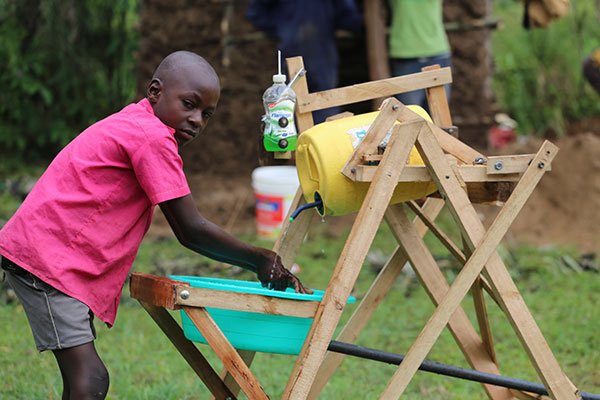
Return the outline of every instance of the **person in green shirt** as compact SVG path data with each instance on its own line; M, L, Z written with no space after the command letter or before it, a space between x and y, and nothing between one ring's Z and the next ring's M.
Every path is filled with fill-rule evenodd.
M449 43L444 27L442 15L442 0L390 0L391 12L391 22L389 40L389 53L392 76L398 76L420 72L423 67L431 65L438 64L442 67L451 67L451 52ZM398 100L407 105L419 105L429 112L425 91L420 90L397 95ZM450 98L450 86L446 85L446 95Z

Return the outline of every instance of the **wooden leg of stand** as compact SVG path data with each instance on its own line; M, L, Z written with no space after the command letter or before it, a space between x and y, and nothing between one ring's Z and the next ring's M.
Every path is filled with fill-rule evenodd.
M364 328L368 323L374 312L387 294L394 284L402 269L407 261L407 257L401 248L397 248L393 255L380 272L367 293L358 306L336 339L336 340L349 343L353 343ZM313 399L317 397L343 360L344 355L339 353L328 352L318 372L309 394L308 398ZM424 213L434 220L444 206L443 200L430 198L426 202L423 208ZM415 227L422 236L427 232L427 227L418 219L414 221Z
M317 371L320 366L351 291L388 205L400 175L406 164L413 144L420 131L422 123L415 124L403 124L392 134L386 150L358 214L319 307L303 348L297 360L283 395L283 399L305 399L315 378Z
M384 392L382 398L396 398L401 395L444 328L450 317L478 276L489 259L491 263L501 263L495 249L543 174L545 165L549 164L556 152L555 146L549 144L542 147L522 177L515 190L487 232L478 240L472 240L473 253L453 283L447 295L440 304L411 348ZM443 153L431 135L424 132L419 138L417 145L427 164L430 173L448 200L448 204L463 232L469 235L474 229L483 228L476 213L452 172L443 160ZM526 343L526 348L529 353L536 350L537 356L531 356L533 362L553 397L563 399L576 399L576 396L541 335L543 346L535 343ZM511 293L511 298L520 297ZM533 327L529 327L532 332L537 331ZM502 270L508 274L503 265ZM503 286L500 291L507 289Z
M220 374L221 378L230 391L237 396L241 388L230 373L228 372L227 368L223 368ZM256 352L243 350L238 350L239 355L245 364L250 367L253 361ZM211 400L216 400L216 398L212 395Z
M268 397L263 390L258 381L244 362L238 353L231 345L205 308L199 307L183 307L186 313L203 336L207 342L223 363L224 366L235 380L247 396L252 399L260 399L267 400Z
M139 302L173 344L190 366L204 383L216 399L223 400L228 398L235 399L235 396L224 383L194 344L185 337L181 328L165 308L155 306L144 302Z
M404 248L414 269L431 299L437 305L441 304L449 291L449 286L443 274L438 267L432 255L419 235L415 230L401 206L391 207L386 216L398 241ZM491 358L484 344L463 309L459 307L451 315L448 322L449 329L470 365L475 369L494 374L499 374L498 367ZM507 389L491 385L483 385L489 398L496 399L511 399L512 395Z

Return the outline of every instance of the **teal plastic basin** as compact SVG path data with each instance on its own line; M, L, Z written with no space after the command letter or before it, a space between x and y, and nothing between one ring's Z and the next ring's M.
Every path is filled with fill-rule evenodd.
M306 318L266 314L211 308L207 308L208 312L235 349L284 354L298 354L302 347L313 320L312 318ZM320 290L314 290L314 294L300 294L289 288L285 291L276 291L263 288L259 282L255 282L203 277L185 276L170 276L171 279L188 283L193 287L242 293L258 294L273 297L304 301L321 301L324 292ZM208 343L184 311L181 311L182 326L185 337L189 340L200 343ZM348 304L355 303L355 297L348 298Z

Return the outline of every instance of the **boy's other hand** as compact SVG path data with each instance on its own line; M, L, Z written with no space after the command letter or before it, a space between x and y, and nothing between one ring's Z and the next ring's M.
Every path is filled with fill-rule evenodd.
M283 266L282 261L279 255L273 253L275 257L268 257L264 264L257 267L257 276L263 287L276 290L285 291L288 287L292 287L297 293L308 294L314 293L311 289L305 288L302 284L299 279Z

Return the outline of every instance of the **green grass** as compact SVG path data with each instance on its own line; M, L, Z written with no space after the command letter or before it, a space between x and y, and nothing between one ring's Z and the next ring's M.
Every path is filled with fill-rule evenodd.
M519 288L553 351L567 375L581 390L600 393L600 342L597 303L600 290L600 276L591 272L576 273L560 266L558 260L561 254L570 253L569 249L537 249L524 247L502 251ZM115 327L109 330L99 322L97 347L111 374L110 399L207 399L209 393L165 336L136 302L125 291ZM53 356L49 353L37 354L21 305L0 305L0 398L23 399L59 399L61 390L61 381ZM433 305L416 279L403 274L358 340L358 344L405 354L434 309ZM253 275L235 268L220 267L206 259L182 248L173 238L156 242L144 241L134 267L138 271L234 277L238 279L254 279ZM394 372L396 367L348 357L328 385L320 399L358 399L377 398ZM302 269L299 275L304 283L312 287L324 289L345 241L345 235L331 238L319 223L303 246L298 262ZM510 325L489 297L488 306L501 371L506 375L540 382ZM404 399L485 399L484 393L479 384L419 372L409 386ZM279 398L293 366L294 357L261 353L255 359L252 369L272 399ZM449 332L445 331L429 355L429 359L464 367L468 367ZM371 249L389 255L396 245L386 228L381 228ZM352 293L359 299L364 296L375 274L368 264L363 269ZM222 366L208 346L200 345L201 350L218 371ZM437 257L444 260L447 256L431 237L426 238ZM468 299L462 305L476 325L472 302ZM450 280L459 272L450 264L443 270ZM341 320L347 319L356 306L348 306ZM445 218L440 225L448 225ZM268 247L268 242L257 242Z

